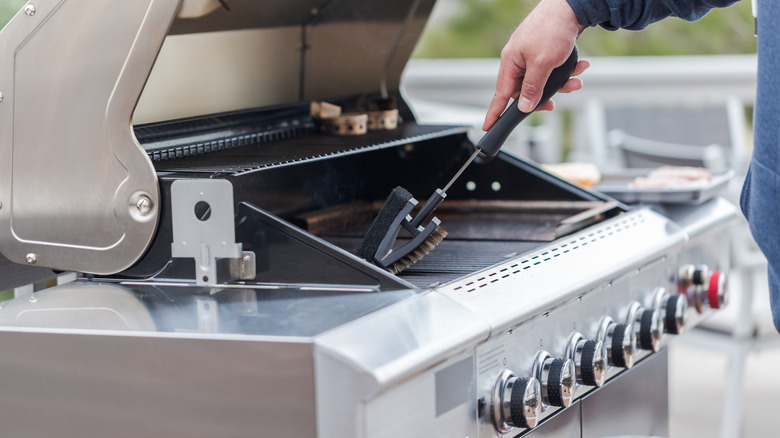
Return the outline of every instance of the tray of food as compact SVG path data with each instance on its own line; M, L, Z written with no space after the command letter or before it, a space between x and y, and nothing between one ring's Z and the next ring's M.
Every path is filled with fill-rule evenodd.
M625 203L662 204L699 204L720 194L727 186L733 175L733 171L709 171L703 168L687 167L665 166L654 169L628 169L616 172L602 173L600 182L595 184L592 188Z

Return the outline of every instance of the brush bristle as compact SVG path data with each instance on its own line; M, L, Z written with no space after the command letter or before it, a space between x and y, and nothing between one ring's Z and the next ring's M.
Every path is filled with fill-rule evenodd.
M427 255L439 245L447 235L446 230L439 226L433 230L429 236L418 246L408 254L386 268L387 271L395 275L401 272Z

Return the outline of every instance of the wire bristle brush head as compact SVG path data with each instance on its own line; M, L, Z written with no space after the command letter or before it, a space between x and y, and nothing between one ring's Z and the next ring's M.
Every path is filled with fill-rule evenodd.
M429 236L419 246L415 247L412 251L389 266L384 268L393 274L398 274L424 257L434 250L437 246L447 235L447 231L440 226L437 226Z
M415 263L429 253L443 240L447 233L439 227L440 221L435 217L431 219L427 226L413 226L408 215L417 204L411 193L399 186L393 190L369 229L358 251L357 255L382 267L395 275ZM397 248L393 247L402 227L408 231L412 236L411 240Z

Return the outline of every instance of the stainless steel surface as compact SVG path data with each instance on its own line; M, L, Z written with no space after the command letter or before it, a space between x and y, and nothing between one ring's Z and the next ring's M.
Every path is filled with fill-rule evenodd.
M25 436L74 438L88 436L134 437L143 436L186 436L191 437L238 436L289 437L292 424L295 436L316 437L315 401L311 344L305 339L250 339L244 336L196 336L185 333L173 333L157 336L140 336L136 333L32 328L27 331L6 329L0 332L0 340L6 353L2 360L3 369L13 379L6 379L0 401L4 407L0 413L4 436L13 437ZM42 314L38 321L49 321Z
M138 2L98 3L82 0L42 0L36 3L34 16L20 12L0 32L0 88L14 91L4 96L8 104L0 107L0 159L1 164L0 197L7 207L0 211L0 251L14 262L25 263L25 255L32 252L38 255L37 265L104 274L117 272L133 264L147 248L157 225L157 210L142 219L133 214L136 210L132 197L139 194L149 197L156 206L159 198L156 174L149 159L134 137L130 124L133 110L179 4L179 0L147 0ZM71 44L64 44L66 35Z
M210 180L176 180L171 187L171 199L173 230L172 257L195 259L195 282L200 285L213 285L217 283L217 260L222 258L229 259L239 259L243 257L241 243L235 242L233 186L229 181L216 179ZM201 215L197 214L202 207Z
M240 280L253 280L256 276L256 254L251 251L242 251L242 255L239 259L230 259L230 269L231 277Z
M487 338L490 329L485 322L457 303L437 292L430 292L401 302L359 320L317 337L315 350L316 372L317 422L321 437L351 437L408 436L429 436L435 432L449 437L456 434L477 435L472 413L476 412L477 399L473 396L442 415L437 415L434 407L436 402L435 387L436 373L454 363L467 359L473 364L473 349ZM475 386L472 382L460 389L472 394ZM355 428L358 421L364 421L363 433ZM495 383L493 379L490 390L491 394Z
M666 219L646 209L638 209L605 221L586 230L558 240L538 250L475 273L441 287L441 291L475 312L484 316L492 321L494 331L508 329L517 321L533 316L535 310L543 303L562 303L598 285L607 283L633 269L645 260L650 260L669 252L677 245L684 243L687 237L684 231ZM567 275L561 275L562 266Z
M668 349L661 349L660 351L640 361L631 371L611 380L598 391L594 391L579 402L582 410L582 438L596 438L630 436L663 437L669 436L668 372L667 363Z
M400 76L434 0L388 2L294 0L230 1L231 12L213 2L156 0L96 6L86 0L39 0L35 16L18 15L0 35L0 73L6 103L0 111L0 199L5 204L0 211L0 249L23 261L34 253L37 265L50 266L67 255L69 265L91 273L125 269L144 253L141 263L101 284L95 278L14 299L0 307L0 367L15 377L0 394L0 423L11 436L316 436L320 438L493 437L525 432L511 426L539 426L526 436L581 436L616 414L634 435L656 431L631 407L612 406L610 414L590 405L594 396L613 393L652 362L665 371L665 349L636 351L634 301L655 312L659 288L674 289L680 265L705 263L717 270L726 264L712 256L713 234L729 225L736 211L715 199L700 205L627 210L619 205L561 239L463 238L440 246L445 261L432 256L398 281L349 254L348 243L320 239L301 227L297 214L347 203L372 202L390 172L371 174L371 161L397 163L400 174L411 173L427 154L445 149L465 156L434 170L450 174L467 156L463 128L422 127L407 120L394 131L373 132L351 141L312 134L313 123L291 126L302 100L330 98L359 101L377 93L397 95ZM452 186L453 197L528 200L515 188L533 180L547 185L534 194L555 201L605 201L601 196L559 183L532 165L502 155L487 178L472 166L466 174L472 185ZM173 17L179 13L152 74L135 123L192 115L203 117L130 129L131 114ZM664 425L665 392L657 401L640 390L624 389ZM159 168L163 191L135 133L153 153L168 143L166 160ZM243 135L270 119L272 128L250 132L273 140L247 147ZM259 106L242 114L264 115L240 120L210 113ZM228 153L214 153L204 140L235 143ZM605 367L603 358L614 350L628 367ZM575 384L584 366L594 372L594 386ZM45 61L54 71L49 82L35 68ZM81 44L57 44L66 33ZM210 154L189 159L200 147ZM166 105L175 100L184 102L184 109Z
M128 435L170 433L172 423L198 437L220 428L235 431L235 435L289 436L289 424L306 423L296 435L325 437L456 436L498 437L491 409L495 388L504 370L510 369L519 376L531 376L535 352L544 349L557 358L565 355L572 330L591 340L597 338L601 315L624 321L631 302L652 303L659 287L672 288L681 261L699 258L698 246L654 256L652 252L630 269L616 270L603 281L562 300L554 294L544 296L530 312L519 312L507 325L502 322L506 314L481 314L451 296L446 285L430 292L397 294L350 294L341 301L314 301L313 297L299 297L288 292L268 301L260 299L273 291L240 289L203 287L192 291L182 287L132 286L149 306L119 311L142 321L151 314L155 325L124 332L108 329L109 322L81 316L85 311L122 326L105 307L117 309L115 298L101 301L99 297L128 294L128 287L104 285L95 296L83 289L63 294L60 309L52 303L60 287L46 294L35 294L36 301L13 301L0 311L2 326L18 325L17 315L27 315L28 327L3 327L0 337L19 341L6 343L8 354L0 361L4 367L16 358L31 358L29 363L65 364L66 369L88 369L97 374L100 391L49 366L35 369L47 378L47 388L42 392L28 372L8 389L16 401L54 394L77 401L82 410L72 415L92 431L103 433L105 428L83 412L90 410L114 416L110 397L120 392L129 398L122 411L129 418L164 413L167 422L118 420ZM591 396L609 388L625 374L633 383L635 370L656 357L666 358L663 347L658 353L640 352L632 371L612 367L605 371L607 382L602 388L579 387L569 408L551 408L537 416L540 425L528 435L547 430L568 434L579 429L580 419L591 428L617 416L637 434L660 430L667 421L665 415L649 420L644 416L659 415L657 403L665 406L665 394L647 396L644 390L623 389L651 414L638 413L633 405L596 413L587 404ZM273 411L249 416L238 406L231 426L207 412L184 424L195 406L234 405L248 400L274 400ZM312 316L356 307L368 300L380 300L386 297L398 297L345 319L336 318L308 333L305 327L316 324ZM272 336L246 331L241 318L286 327ZM61 437L77 436L73 426L56 424L61 420L51 418L32 430L45 435L59 425ZM164 365L160 373L169 380L183 369L191 371L167 383L160 377L143 377L152 370L138 363ZM214 368L227 373L217 378L224 389L210 383L201 391L195 380L214 374ZM154 305L154 293L169 300L192 300L182 308ZM504 290L509 307L534 289ZM305 305L317 311L296 316L292 311ZM478 300L495 300L497 295L480 294ZM568 266L560 256L547 262ZM94 301L78 301L75 297L98 296ZM38 407L46 413L55 409L49 405ZM144 383L129 389L127 382ZM502 289L493 289L500 299Z
M529 438L581 438L582 434L582 416L578 401L568 409L560 411L549 421L543 423L523 436Z

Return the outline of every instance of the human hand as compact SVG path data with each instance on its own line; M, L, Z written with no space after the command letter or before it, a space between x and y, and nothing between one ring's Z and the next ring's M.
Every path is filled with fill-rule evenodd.
M565 62L572 50L578 36L585 29L579 23L572 9L565 0L542 0L517 28L502 51L496 89L483 125L483 130L487 131L495 122L505 108L510 98L519 96L518 105L522 112L531 112L539 104L544 86L552 70ZM582 80L573 77L561 88L560 92L570 92L582 88ZM591 64L586 60L580 60L572 76L578 76ZM538 109L551 110L555 106L551 100Z

